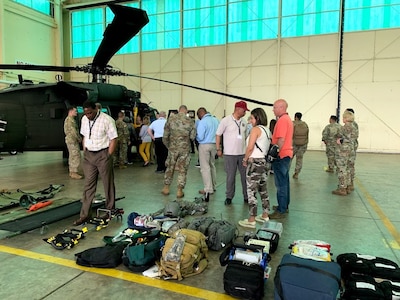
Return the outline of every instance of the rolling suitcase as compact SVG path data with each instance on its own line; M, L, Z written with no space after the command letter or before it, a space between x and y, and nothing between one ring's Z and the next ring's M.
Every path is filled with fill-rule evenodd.
M302 299L325 300L333 300L337 299L340 286L341 272L340 266L334 262L319 261L297 257L289 254L285 254L282 259L280 264L277 269L274 281L275 286L274 295L274 300L297 300Z

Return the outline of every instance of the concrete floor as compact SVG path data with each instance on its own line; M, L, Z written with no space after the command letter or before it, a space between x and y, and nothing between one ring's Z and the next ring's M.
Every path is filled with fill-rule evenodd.
M211 252L209 265L203 274L187 278L180 282L151 279L132 273L123 264L115 269L104 269L84 268L75 264L74 254L92 247L104 245L101 237L115 234L127 227L126 218L130 212L135 211L143 214L152 213L163 207L167 200L174 200L176 189L172 186L170 196L160 195L163 184L163 175L154 173L155 165L145 168L138 161L124 170L116 169L117 197L127 197L117 202L117 207L123 207L126 213L121 224L114 220L106 229L91 232L71 250L56 250L41 240L58 233L67 228L72 228L73 217L49 225L48 231L43 235L39 229L10 238L0 239L0 299L87 299L95 297L99 299L139 299L144 296L148 299L231 299L224 293L222 280L224 269L218 262L219 252ZM270 264L272 268L271 277L265 285L265 299L273 299L273 276L282 256L289 252L288 245L295 239L321 239L331 243L334 259L339 253L356 252L384 257L400 263L400 206L398 185L400 165L400 155L358 153L356 164L356 190L345 198L330 194L337 184L336 175L323 172L326 161L325 152L309 151L305 154L303 170L297 180L291 179L291 197L290 214L283 222L284 230L277 251L273 254ZM63 163L61 152L27 152L13 156L4 154L1 162L0 189L13 189L34 190L46 187L50 184L64 184L65 188L56 197L69 197L80 200L83 189L83 181L68 179L68 169ZM208 215L236 222L248 216L248 207L243 204L239 185L232 206L224 206L225 192L225 175L223 169L223 158L217 161L217 192L210 198ZM198 154L193 154L184 200L193 201L202 187L200 171L195 166ZM276 204L276 193L272 176L269 177L269 187L271 206ZM103 195L101 181L97 191ZM247 231L240 227L240 235Z

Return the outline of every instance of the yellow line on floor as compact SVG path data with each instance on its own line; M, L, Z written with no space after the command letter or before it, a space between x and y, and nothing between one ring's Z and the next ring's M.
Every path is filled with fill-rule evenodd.
M193 287L184 285L176 282L150 278L140 275L115 269L90 268L77 265L75 261L30 251L6 246L0 245L0 252L2 252L27 258L46 262L80 270L132 282L150 287L162 289L179 294L191 296L202 299L234 299L228 295ZM222 277L221 279L221 285L222 283Z
M384 213L380 207L374 199L368 192L366 189L356 177L355 179L357 184L367 200L370 205L374 210L382 221L384 225L387 229L394 239L395 240L389 243L389 244L391 248L399 250L400 248L400 233L389 219Z

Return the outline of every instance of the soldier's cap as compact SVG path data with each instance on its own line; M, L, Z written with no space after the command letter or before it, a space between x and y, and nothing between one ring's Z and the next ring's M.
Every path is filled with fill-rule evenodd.
M235 103L235 108L238 108L236 107L244 109L245 111L249 111L249 108L248 110L247 105L245 101L239 101Z

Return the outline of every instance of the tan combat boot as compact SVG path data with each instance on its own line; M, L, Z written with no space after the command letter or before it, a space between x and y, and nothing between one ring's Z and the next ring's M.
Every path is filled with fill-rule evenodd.
M298 179L298 173L294 173L293 176L294 179Z
M169 185L164 185L164 186L161 192L163 195L169 195L170 191L169 190Z
M348 194L350 194L353 190L354 192L354 186L352 185L348 185L346 189L347 193Z
M69 176L71 177L69 178L76 179L81 179L84 177L79 174L75 172L70 172Z
M327 170L326 168L326 172L333 173L334 173L334 169L333 168L329 168L329 166Z
M183 189L182 187L178 187L177 194L177 198L182 198L184 196Z
M333 191L332 190L332 194L343 196L346 196L347 195L347 191L346 188L339 188L337 189Z

